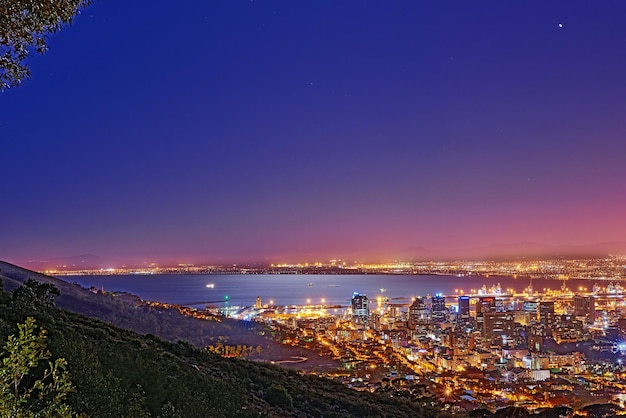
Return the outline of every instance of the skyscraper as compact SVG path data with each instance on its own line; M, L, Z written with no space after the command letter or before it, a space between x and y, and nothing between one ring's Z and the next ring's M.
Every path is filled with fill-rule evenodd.
M529 324L534 324L537 322L538 314L538 309L539 303L535 301L524 301L523 304L523 308L526 315L526 322Z
M514 322L511 314L506 312L485 312L483 315L484 323L483 330L482 330L484 339L492 344L501 345L512 345L514 342Z
M368 296L362 295L354 291L352 299L352 313L353 319L358 319L363 321L367 321L370 313Z
M428 318L426 306L425 302L422 298L418 297L412 303L409 308L408 317L408 321L409 327L414 329L416 325L421 324L428 322Z
M554 308L555 304L554 301L541 301L539 304L539 318L540 324L548 330L552 330L554 326L555 316L555 312Z
M460 324L468 324L470 321L470 300L469 296L458 296L458 307L457 322Z
M487 297L480 297L476 305L476 314L477 326L480 331L483 327L484 319L483 321L484 313L495 312L496 302L496 298L492 296Z
M595 322L595 300L593 296L583 296L575 295L573 300L574 304L574 312L577 317L583 317L585 322L588 324L591 324Z
M441 294L437 294L431 297L432 305L431 317L433 322L440 323L446 321L447 313L447 309L445 303L445 297Z

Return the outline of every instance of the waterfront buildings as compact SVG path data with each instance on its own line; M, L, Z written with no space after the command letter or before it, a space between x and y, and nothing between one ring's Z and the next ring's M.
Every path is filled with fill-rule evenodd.
M267 321L268 326L285 326L283 341L317 350L320 356L328 356L340 362L343 368L332 376L359 390L407 391L425 393L452 411L487 407L493 410L503 406L521 406L534 410L561 405L579 408L587 404L617 401L626 387L626 368L619 361L626 358L626 295L616 279L599 280L569 291L566 276L600 275L626 278L626 259L612 259L597 263L561 261L555 262L511 263L432 264L406 267L407 271L450 273L484 271L519 275L541 272L543 276L564 281L558 283L560 290L526 289L522 292L484 288L463 294L460 289L453 294L405 298L406 294L394 295L387 290L378 300L356 292L345 306L326 309L323 303L282 309L271 303L259 309L258 320Z
M626 359L626 318L621 314L626 308L626 295L575 294L566 291L559 293L534 293L530 295L441 295L419 297L403 302L404 298L380 297L372 301L364 294L354 293L345 309L330 308L323 305L254 308L259 311L257 318L275 329L285 343L302 345L341 362L341 370L327 374L358 390L419 392L438 401L447 410L460 412L487 407L493 410L505 406L520 406L532 410L564 405L579 409L588 404L618 401L626 384L626 367L619 362Z

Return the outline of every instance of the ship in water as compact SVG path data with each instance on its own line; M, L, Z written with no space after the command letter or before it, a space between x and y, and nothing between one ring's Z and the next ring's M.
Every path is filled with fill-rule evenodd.
M492 286L488 288L484 283L482 287L483 288L478 289L478 292L477 292L479 296L493 296L504 295L504 292L502 291L501 284L497 282L497 285Z

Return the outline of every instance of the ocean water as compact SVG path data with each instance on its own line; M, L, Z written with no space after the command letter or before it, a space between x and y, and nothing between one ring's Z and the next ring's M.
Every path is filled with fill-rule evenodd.
M272 303L277 306L300 305L334 305L347 306L354 292L365 294L371 299L382 297L390 298L391 302L401 303L408 302L412 297L432 295L439 293L452 297L465 293L470 294L472 290L476 291L484 285L488 288L500 284L503 291L510 288L519 293L530 284L528 278L467 276L413 275L252 275L248 274L218 275L201 275L182 274L178 275L128 275L76 276L58 277L69 282L75 282L86 288L94 287L108 291L125 291L136 295L145 300L184 305L202 305L206 304L222 306L224 298L228 296L228 303L233 306L253 306L257 297L261 298L263 304ZM558 280L533 279L533 287L538 290L561 288L563 282ZM591 280L572 280L565 282L570 289L577 289L582 286L591 290L595 282Z

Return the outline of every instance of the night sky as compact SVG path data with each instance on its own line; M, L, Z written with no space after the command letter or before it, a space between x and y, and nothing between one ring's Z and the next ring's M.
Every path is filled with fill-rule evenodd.
M29 61L33 76L21 86L0 94L0 132L1 150L0 259L16 262L91 253L112 262L318 261L341 256L350 259L444 256L483 247L531 242L554 246L626 241L626 1L495 2L491 1L220 1L95 1L68 30L50 37L50 51Z

